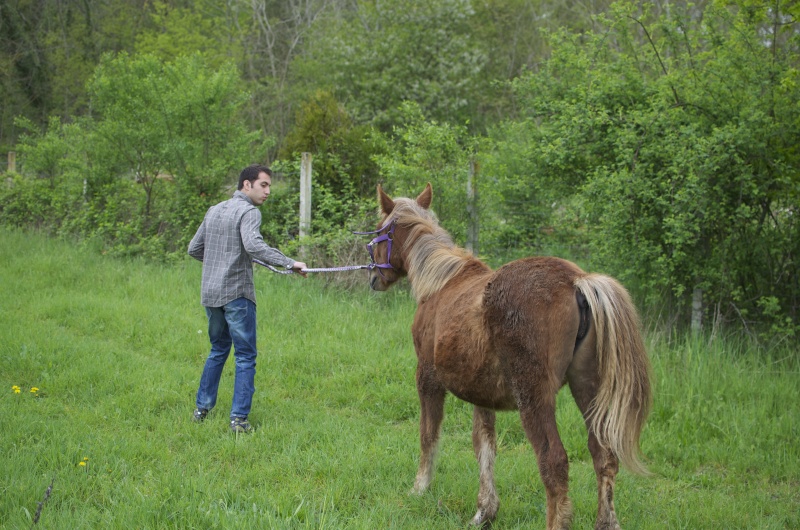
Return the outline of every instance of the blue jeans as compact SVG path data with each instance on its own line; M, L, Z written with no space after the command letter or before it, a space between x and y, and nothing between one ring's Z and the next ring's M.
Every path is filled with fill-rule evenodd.
M254 382L257 352L256 345L256 305L248 298L239 298L221 307L205 307L208 318L208 331L211 347L201 378L196 400L197 408L211 410L216 404L219 383L224 366L233 344L236 368L235 372L234 391L230 416L235 417L246 418L250 412L253 395L255 391Z

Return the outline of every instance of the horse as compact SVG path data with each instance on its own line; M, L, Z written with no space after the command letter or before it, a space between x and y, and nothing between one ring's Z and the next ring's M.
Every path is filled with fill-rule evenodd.
M430 182L416 199L389 197L378 184L380 222L368 247L372 261L368 279L372 290L383 291L406 276L417 304L411 330L417 358L416 383L420 405L420 459L412 493L423 494L431 484L447 392L473 405L472 443L480 472L477 511L469 523L486 527L495 519L500 505L494 478L496 451L495 411L518 410L525 435L533 447L546 494L546 529L553 530L570 528L573 507L568 495L568 459L555 423L556 394L566 383L587 425L589 449L597 479L598 507L595 529L620 529L614 506L614 486L620 463L636 474L648 475L639 446L640 435L651 406L650 366L641 334L639 316L627 291L617 280L602 274L584 272L576 264L556 257L530 257L516 260L494 270L455 243L430 209L433 193Z

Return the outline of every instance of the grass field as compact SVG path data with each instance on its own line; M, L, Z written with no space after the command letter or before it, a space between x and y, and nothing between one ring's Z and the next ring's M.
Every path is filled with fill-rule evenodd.
M417 400L414 382L415 357L409 331L415 304L403 290L384 293L345 293L323 286L321 281L257 271L260 351L252 420L257 429L252 435L234 435L226 429L232 389L232 358L223 376L219 404L203 425L190 422L197 385L207 351L205 315L199 303L200 264L189 259L173 266L107 258L91 248L0 229L0 520L2 528L80 529L85 528L260 528L445 529L465 527L475 508L478 473L471 446L471 407L448 397L439 463L431 491L420 497L409 496L418 460ZM723 341L689 340L669 343L652 332L647 339L653 365L655 396L653 412L641 439L652 478L620 473L615 506L624 529L800 529L800 377L797 351L766 359ZM499 414L496 476L501 508L494 529L544 528L544 494L532 452L515 413ZM570 487L575 510L574 529L592 528L596 509L596 486L582 421L567 389L559 395L559 426L570 460Z

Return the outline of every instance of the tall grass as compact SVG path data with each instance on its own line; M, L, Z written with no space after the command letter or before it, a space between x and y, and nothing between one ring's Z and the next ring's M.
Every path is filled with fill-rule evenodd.
M106 258L95 250L25 233L0 230L0 525L4 528L78 529L83 528L462 528L473 514L478 484L470 437L471 408L458 400L448 399L439 464L431 491L420 497L409 496L418 458L418 410L414 379L415 359L409 329L415 306L405 291L344 293L324 286L324 281L257 272L259 355L251 435L232 435L226 428L232 388L232 361L223 375L218 406L203 425L190 422L196 388L208 348L204 313L199 304L199 264L189 260L170 266ZM787 352L788 359L766 359L735 344L697 339L675 344L650 333L648 341L654 368L655 404L642 438L653 478L619 474L616 507L624 528L800 528L800 382L796 352ZM532 451L513 412L498 416L497 483L502 505L495 528L544 528L544 494ZM596 510L596 486L584 427L567 389L559 395L559 425L570 460L571 492L576 510L574 528L591 528ZM52 480L53 487L34 526L37 508Z

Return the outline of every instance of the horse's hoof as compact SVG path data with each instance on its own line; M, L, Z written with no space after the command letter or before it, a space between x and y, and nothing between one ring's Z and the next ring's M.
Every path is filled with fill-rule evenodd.
M415 484L411 490L409 491L409 495L418 496L420 496L424 494L427 490L427 486L424 486L417 483L415 483Z
M595 526L595 530L621 530L619 523L615 520L611 521L597 522Z
M417 477L415 481L414 485L410 493L412 495L416 495L418 496L424 494L427 490L429 486L431 481L423 479Z
M473 526L485 528L489 528L491 526L494 519L494 515L490 517L483 509L478 509L475 515L472 519L469 524Z

